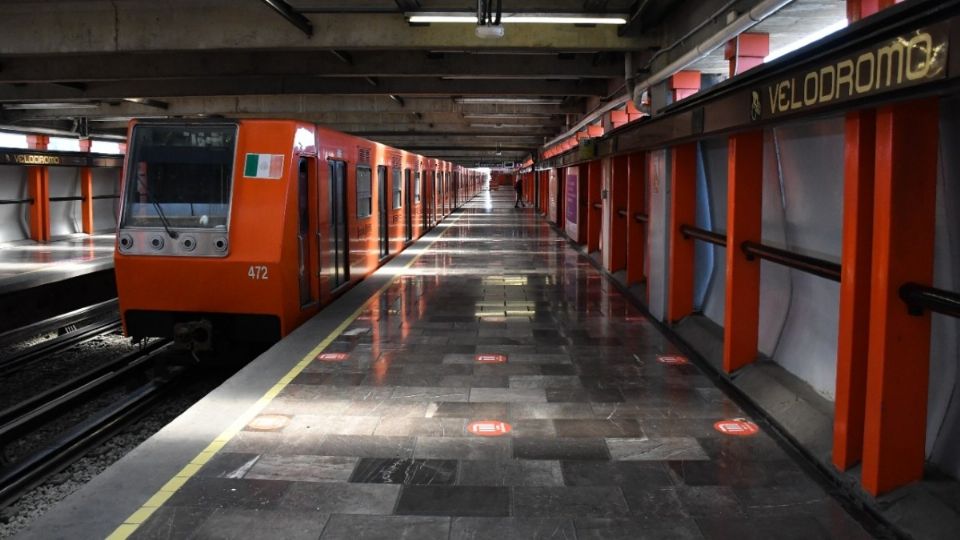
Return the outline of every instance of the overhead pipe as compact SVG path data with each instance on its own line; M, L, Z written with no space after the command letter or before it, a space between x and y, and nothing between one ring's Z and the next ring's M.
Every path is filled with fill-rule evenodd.
M595 110L568 131L546 143L544 147L549 147L581 130L600 119L602 115L623 105L632 99L638 106L643 91L661 82L690 65L767 18L794 0L763 0L758 4L697 46L634 86L632 90Z

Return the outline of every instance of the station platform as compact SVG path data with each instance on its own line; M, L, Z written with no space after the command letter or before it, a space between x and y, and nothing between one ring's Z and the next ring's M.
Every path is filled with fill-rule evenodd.
M738 538L871 538L870 534L760 419L753 419L694 364L679 356L673 345L597 268L530 209L513 209L513 192L484 192L414 245L274 347L110 469L55 508L22 536L26 538L414 538L418 539L545 538Z
M95 272L113 268L114 234L98 234L96 235L78 235L47 243L24 241L0 244L0 295L33 288L70 279Z

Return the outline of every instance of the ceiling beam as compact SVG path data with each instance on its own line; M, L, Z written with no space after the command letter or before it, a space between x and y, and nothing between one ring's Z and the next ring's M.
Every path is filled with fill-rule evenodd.
M558 56L554 54L464 54L460 53L428 54L424 51L359 51L354 53L333 49L322 55L312 51L213 51L146 53L120 53L73 55L53 55L3 58L0 82L16 83L105 81L264 76L355 77L439 77L548 79L615 78L623 76L623 59L620 53L607 55L575 54Z
M158 98L197 96L274 95L293 94L369 95L428 96L491 95L529 96L604 96L608 86L601 80L568 81L534 80L454 80L415 78L381 79L375 88L364 79L328 78L244 77L225 79L174 79L155 81L137 81L97 82L87 84L85 88L73 88L52 84L22 85L0 85L0 101L31 101L93 99Z
M25 55L63 53L86 53L232 49L346 50L365 49L398 50L479 50L583 52L640 50L656 44L657 39L651 36L619 37L615 25L602 25L586 28L569 25L513 25L503 38L490 40L478 38L472 30L473 23L411 26L401 14L339 13L305 15L314 28L312 38L290 32L287 22L278 18L265 18L259 3L221 0L200 2L177 2L175 10L166 2L84 2L84 9L77 9L75 2L61 1L3 4L4 32L0 33L0 50L6 55Z
M299 13L286 2L283 0L261 0L268 6L276 12L282 17L300 30L308 37L313 36L313 26L309 19Z

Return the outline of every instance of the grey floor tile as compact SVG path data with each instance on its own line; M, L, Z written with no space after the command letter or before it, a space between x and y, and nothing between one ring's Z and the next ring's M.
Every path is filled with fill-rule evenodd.
M193 477L166 502L171 506L187 506L216 508L271 509L278 508L281 500L291 486L290 482L271 480L255 480L224 478L207 478Z
M570 437L607 438L612 437L635 438L644 438L644 433L637 420L620 418L618 419L558 419L553 421L559 437Z
M685 511L690 515L696 517L709 517L720 516L731 517L743 514L740 503L732 488L721 486L678 486L676 491Z
M317 454L334 456L395 458L407 458L412 457L415 441L414 437L350 436L334 435L327 435L318 448Z
M216 509L209 507L177 507L168 503L154 512L133 534L130 538L137 539L152 539L175 540L195 538L196 532Z
M433 417L449 417L471 419L505 419L508 415L508 405L503 403L471 403L449 402L432 403L428 414Z
M626 462L582 461L561 461L564 483L569 486L642 486L647 488L656 487L670 487L674 485L671 477L663 463L659 462Z
M401 515L467 516L508 516L510 511L510 489L502 487L472 486L404 486L395 513Z
M591 409L580 404L570 403L513 403L509 405L509 410L507 417L513 419L594 419L596 417Z
M395 459L369 458L363 458L359 462L349 480L358 483L400 484L409 485L451 485L456 483L457 478L458 462L453 460Z
M704 540L698 525L693 519L660 519L656 518L642 519L607 518L583 518L575 520L575 524L578 540Z
M517 389L511 388L507 389L493 388L474 388L470 390L470 402L488 402L511 403L521 402L532 403L546 403L547 399L544 389Z
M629 514L629 509L619 487L606 486L602 487L516 487L513 491L513 512L515 516L576 518L581 517L610 517L625 516Z
M447 437L465 436L466 420L458 418L424 418L395 417L391 418L383 418L373 434L380 436L408 436Z
M764 540L772 538L787 540L827 540L833 538L811 515L800 515L787 516L739 518L727 516L719 517L700 517L696 519L706 540L725 540L729 539L742 540Z
M409 386L407 387L398 387L392 391L391 399L406 401L431 402L463 402L468 401L469 389L450 387L421 387Z
M495 438L465 437L452 438L446 437L418 437L414 454L415 458L470 460L482 460L497 461L511 458L511 446L509 438Z
M313 512L295 512L262 510L252 511L244 511L221 509L215 511L196 532L195 538L201 539L220 540L234 539L267 540L279 538L294 540L305 540L318 538L327 523L329 515Z
M450 536L450 540L494 540L517 539L542 540L577 540L576 532L572 521L564 518L480 518L460 517L453 520Z
M299 481L312 482L344 482L348 480L357 463L357 458L349 457L302 455L285 456L271 455L262 455L242 478L249 479Z
M506 461L464 461L460 463L459 485L504 486L539 486L543 487L563 485L563 478L559 462L547 460L510 460Z
M320 483L297 482L290 485L280 504L280 508L290 511L310 511L329 514L339 513L388 515L392 513L400 492L400 486L389 484Z
M517 438L512 441L515 459L575 460L609 460L609 454L603 439L588 439L584 438L570 439L548 438Z
M330 519L320 540L446 540L449 534L451 517L401 516L381 516L334 514Z
M609 438L605 440L610 452L612 459L623 461L650 460L660 461L675 460L708 460L709 458L700 445L697 439L688 437L642 439L632 438Z

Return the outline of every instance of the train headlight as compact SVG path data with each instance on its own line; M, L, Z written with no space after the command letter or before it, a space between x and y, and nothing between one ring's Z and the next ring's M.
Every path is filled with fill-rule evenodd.
M163 237L159 235L154 235L150 240L150 244L152 248L159 251L163 249L164 245L164 241Z
M228 248L228 243L226 237L214 237L213 242L213 246L216 251L221 252L226 252Z
M119 240L119 246L121 251L128 251L132 248L134 244L132 236L124 233L120 235Z
M196 248L197 244L196 239L192 236L188 236L184 235L180 242L181 248L185 251L192 251Z

